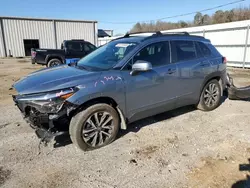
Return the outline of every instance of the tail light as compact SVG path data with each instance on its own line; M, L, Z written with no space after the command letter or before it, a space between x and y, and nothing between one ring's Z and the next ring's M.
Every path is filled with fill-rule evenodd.
M226 64L227 62L227 58L225 57L223 57L223 64Z
M34 58L36 56L36 52L35 51L31 51L31 56Z

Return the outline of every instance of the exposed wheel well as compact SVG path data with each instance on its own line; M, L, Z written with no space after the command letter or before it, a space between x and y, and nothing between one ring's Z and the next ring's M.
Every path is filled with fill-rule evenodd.
M98 103L104 103L110 105L115 108L117 107L117 104L115 100L109 97L97 97L99 98L92 99L82 104L81 106L87 106L92 105Z
M99 98L95 98L88 101L82 104L75 110L70 113L70 115L71 117L78 113L79 112L92 105L99 103L104 103L110 105L111 105L115 110L117 106L118 106L115 100L109 97L97 97Z
M124 130L127 128L126 123L126 118L125 118L123 113L122 112L118 107L118 106L117 102L113 99L109 97L97 97L99 98L95 98L88 101L79 106L78 108L70 113L69 116L72 117L76 114L92 105L99 103L104 103L109 105L113 107L117 112L119 116L121 124L121 129L125 129Z

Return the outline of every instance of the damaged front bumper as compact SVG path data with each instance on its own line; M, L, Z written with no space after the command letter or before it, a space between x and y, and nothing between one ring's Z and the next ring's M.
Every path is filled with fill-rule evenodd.
M56 95L51 95L52 97L48 96L48 94L44 95L41 94L37 95L27 96L17 95L13 97L14 102L21 112L25 120L30 124L32 128L34 128L37 136L43 141L47 142L51 140L56 136L68 133L69 124L70 120L70 113L78 107L78 106L69 102L64 99L66 98L61 98L56 92Z
M228 91L228 98L232 100L249 100L250 98L250 86L244 87L239 88L235 86L233 82L233 78L228 74L228 84L229 82Z

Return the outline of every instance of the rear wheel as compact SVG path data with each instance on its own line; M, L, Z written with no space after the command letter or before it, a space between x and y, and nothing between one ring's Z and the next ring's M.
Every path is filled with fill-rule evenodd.
M106 104L95 104L80 112L73 117L70 123L69 131L72 142L79 148L85 151L87 150L91 150L99 148L109 144L116 138L119 128L119 118L118 114L115 109L111 106Z
M205 111L210 111L215 109L220 105L222 93L220 85L218 81L214 79L208 82L203 89L203 90L201 94L199 103L197 106L198 109Z
M52 59L48 62L47 67L52 67L57 66L62 64L62 62L58 59L54 58L56 59Z

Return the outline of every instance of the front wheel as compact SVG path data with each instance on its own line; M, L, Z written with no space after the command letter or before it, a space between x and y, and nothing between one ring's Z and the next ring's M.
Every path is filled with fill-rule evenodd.
M218 81L214 79L208 82L203 89L201 94L199 104L198 102L197 108L203 111L211 111L215 109L220 105L222 93L220 85Z
M111 106L107 104L95 104L80 112L73 117L70 123L69 131L72 142L79 148L85 151L87 150L91 150L99 148L109 144L115 139L118 133L119 127L119 118L118 114L115 109Z

